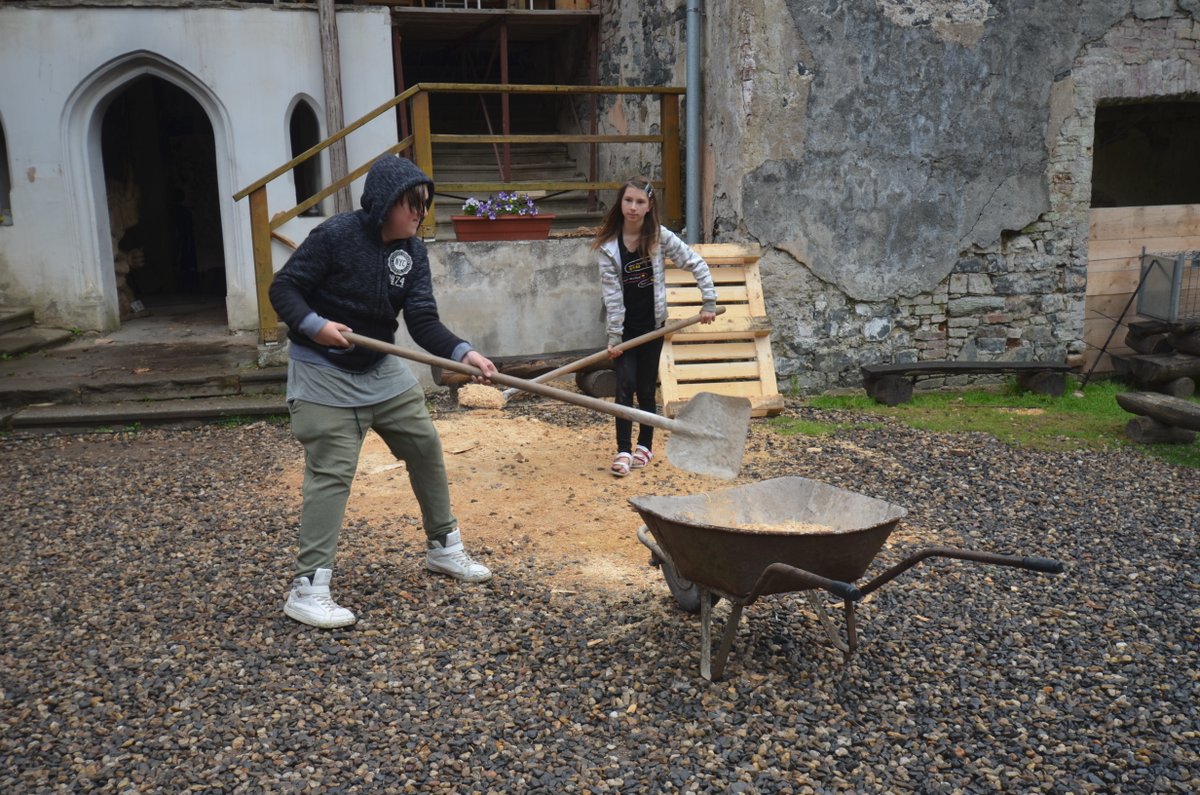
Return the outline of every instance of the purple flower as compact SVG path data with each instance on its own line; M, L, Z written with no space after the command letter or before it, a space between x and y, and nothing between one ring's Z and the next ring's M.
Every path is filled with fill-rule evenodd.
M489 196L486 201L481 201L475 198L468 198L463 205L463 212L480 217L486 217L493 220L502 215L525 216L538 215L538 210L532 197L527 194L513 192L501 191L493 196Z

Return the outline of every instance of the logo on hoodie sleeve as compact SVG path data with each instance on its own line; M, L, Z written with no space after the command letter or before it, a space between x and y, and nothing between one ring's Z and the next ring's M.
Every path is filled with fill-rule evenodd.
M412 256L406 251L402 249L397 249L389 254L387 262L387 266L389 271L389 279L391 287L403 287L405 283L405 277L411 271L413 264Z

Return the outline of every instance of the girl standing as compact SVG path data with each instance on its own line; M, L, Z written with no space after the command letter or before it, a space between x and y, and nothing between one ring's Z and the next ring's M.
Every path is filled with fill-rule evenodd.
M715 320L716 292L707 263L672 232L660 225L657 195L649 180L638 176L624 183L596 235L591 247L598 252L599 275L607 318L606 324L608 352L615 361L616 403L632 407L635 394L639 410L655 413L659 361L663 343L661 337L626 351L625 355L613 346L661 327L667 319L664 259L671 259L675 267L691 271L702 294L701 323L708 324ZM639 424L637 446L632 445L632 421L616 418L617 454L609 470L615 477L625 477L631 470L645 467L651 462L654 426Z

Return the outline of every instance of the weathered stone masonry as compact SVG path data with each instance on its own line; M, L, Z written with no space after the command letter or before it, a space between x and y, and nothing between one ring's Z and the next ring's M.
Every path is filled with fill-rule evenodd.
M1085 0L1059 4L1024 0L864 0L815 3L798 0L705 3L705 88L706 183L714 186L711 226L718 240L759 242L781 386L813 391L859 384L858 366L869 362L948 359L1064 360L1082 353L1092 138L1096 104L1110 101L1200 96L1198 0Z

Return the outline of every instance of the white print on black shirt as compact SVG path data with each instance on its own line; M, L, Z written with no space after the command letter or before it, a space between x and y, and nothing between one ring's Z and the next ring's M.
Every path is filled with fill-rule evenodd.
M411 255L406 251L402 249L397 249L389 254L387 263L389 274L390 285L393 287L402 287L405 282L405 276L411 271L413 263Z

